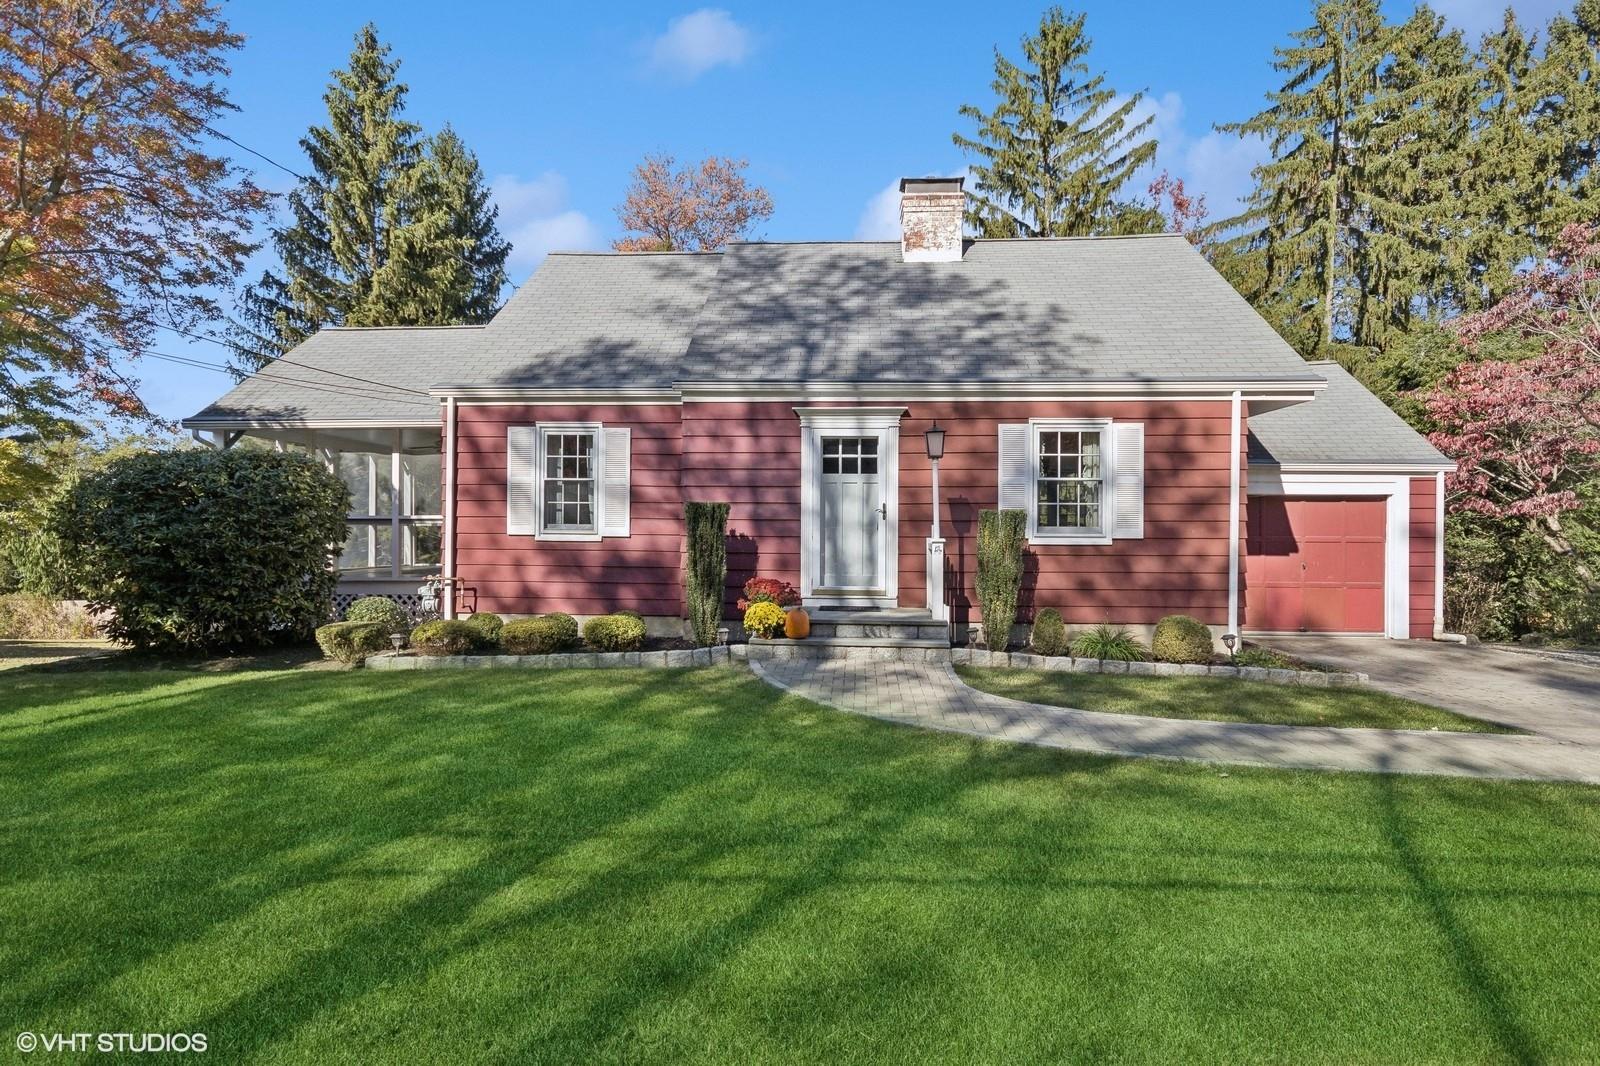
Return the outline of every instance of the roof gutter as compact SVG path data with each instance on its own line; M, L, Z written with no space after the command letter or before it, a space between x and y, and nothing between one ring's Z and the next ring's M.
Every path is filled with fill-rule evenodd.
M1305 474L1362 474L1429 475L1454 472L1458 464L1452 460L1444 459L1439 461L1410 463L1379 462L1305 463L1250 462L1249 466L1250 472Z
M381 428L437 428L440 424L439 418L417 419L387 418L361 419L315 419L197 417L181 419L180 424L185 429L200 430L299 429L358 429Z

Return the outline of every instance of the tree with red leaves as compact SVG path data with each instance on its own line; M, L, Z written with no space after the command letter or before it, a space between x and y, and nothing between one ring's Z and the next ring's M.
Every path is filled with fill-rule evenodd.
M1180 178L1173 178L1164 170L1149 184L1147 192L1156 209L1166 218L1169 232L1185 234L1192 243L1199 244L1201 228L1208 214L1204 195L1191 195L1186 192L1184 180Z
M126 361L150 348L158 324L191 331L221 313L210 293L235 279L250 251L249 222L268 197L226 160L207 151L214 119L233 108L216 80L229 72L222 56L241 45L207 0L9 0L0 6L0 425L53 434L98 405L125 416L146 416Z
M1600 481L1600 227L1574 223L1563 230L1549 259L1522 275L1512 293L1487 310L1461 319L1456 330L1470 352L1485 336L1510 332L1541 342L1541 354L1518 362L1479 361L1458 366L1426 400L1426 411L1437 427L1429 438L1460 465L1447 481L1451 509L1518 520L1568 563L1590 593L1600 592L1594 566L1576 550L1562 517L1582 506L1581 490Z
M675 171L672 155L650 155L635 169L634 180L616 214L629 235L614 241L613 248L625 252L670 251L714 251L748 234L749 229L773 215L773 203L764 188L749 184L743 175L748 161L714 156Z

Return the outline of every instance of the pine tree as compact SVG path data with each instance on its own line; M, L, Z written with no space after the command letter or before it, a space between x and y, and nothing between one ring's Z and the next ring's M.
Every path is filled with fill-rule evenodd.
M1547 182L1554 183L1549 140L1536 127L1534 115L1538 107L1538 91L1531 77L1536 61L1537 41L1524 31L1508 8L1502 28L1483 37L1477 59L1477 81L1471 112L1474 127L1459 182L1458 207L1462 217L1459 238L1449 255L1456 274L1456 297L1464 310L1488 307L1511 290L1518 266L1538 250L1538 235L1548 203Z
M416 214L401 236L413 253L397 257L412 270L409 289L399 288L401 306L390 308L393 319L427 323L472 324L486 322L495 312L507 278L505 263L511 247L497 231L498 214L477 159L449 125L427 143L423 164L414 171Z
M359 32L347 69L336 71L324 97L329 123L311 128L301 142L311 170L287 196L291 224L273 231L272 242L282 264L281 274L270 270L242 297L236 339L248 369L254 369L296 345L324 325L438 325L482 321L490 315L505 279L504 263L508 248L500 238L478 163L452 130L425 142L420 127L402 118L408 87L396 80L398 66L370 23Z
M1579 0L1570 18L1558 16L1550 22L1546 51L1532 72L1533 87L1539 98L1534 114L1537 136L1555 152L1556 187L1551 207L1555 216L1546 228L1550 238L1567 222L1593 221L1600 192L1600 72L1600 0Z
M1266 137L1273 158L1255 170L1257 185L1241 214L1218 223L1213 232L1233 234L1225 247L1230 256L1261 260L1238 271L1237 277L1258 277L1259 288L1245 292L1289 339L1309 352L1350 336L1352 311L1360 290L1352 294L1350 229L1361 189L1359 149L1372 129L1371 101L1377 90L1388 34L1375 0L1320 0L1314 11L1315 25L1292 34L1293 44L1277 49L1274 68L1287 76L1282 88L1269 95L1270 106L1245 122L1218 126L1219 131Z
M1092 41L1083 31L1085 16L1054 7L1044 13L1037 35L1022 38L1023 66L1010 61L996 48L994 90L1000 100L989 114L972 105L962 106L959 114L978 123L976 137L953 134L954 144L980 160L972 169L974 179L967 214L968 224L987 237L1049 237L1145 229L1159 223L1150 213L1118 200L1119 193L1138 169L1153 160L1156 142L1144 138L1153 120L1133 118L1144 93L1123 97L1086 65Z
M1396 331L1407 331L1418 318L1430 320L1450 313L1448 249L1456 236L1459 206L1455 190L1463 165L1463 147L1471 136L1470 113L1474 75L1466 46L1459 31L1448 30L1444 19L1423 3L1405 23L1392 29L1372 109L1373 121L1359 152L1351 241L1352 272L1358 289L1350 339L1364 347L1382 346Z

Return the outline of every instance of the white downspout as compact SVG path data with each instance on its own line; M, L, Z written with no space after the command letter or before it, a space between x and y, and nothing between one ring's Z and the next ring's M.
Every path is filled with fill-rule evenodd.
M1434 609L1433 632L1436 640L1444 636L1445 530L1445 474L1440 470L1436 475L1435 532L1434 560L1435 564Z
M1236 636L1239 632L1240 555L1239 551L1241 488L1241 464L1242 392L1236 389L1231 396L1230 435L1230 475L1229 500L1227 632Z
M454 396L445 399L444 532L442 576L444 585L443 596L443 618L455 618L455 598L456 476L457 402Z

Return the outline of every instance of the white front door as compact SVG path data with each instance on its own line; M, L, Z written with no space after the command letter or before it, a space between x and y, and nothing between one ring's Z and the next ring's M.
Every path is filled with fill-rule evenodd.
M884 568L891 554L886 548L889 512L884 441L881 433L838 435L824 431L820 435L819 499L821 514L820 589L881 592L886 588Z

